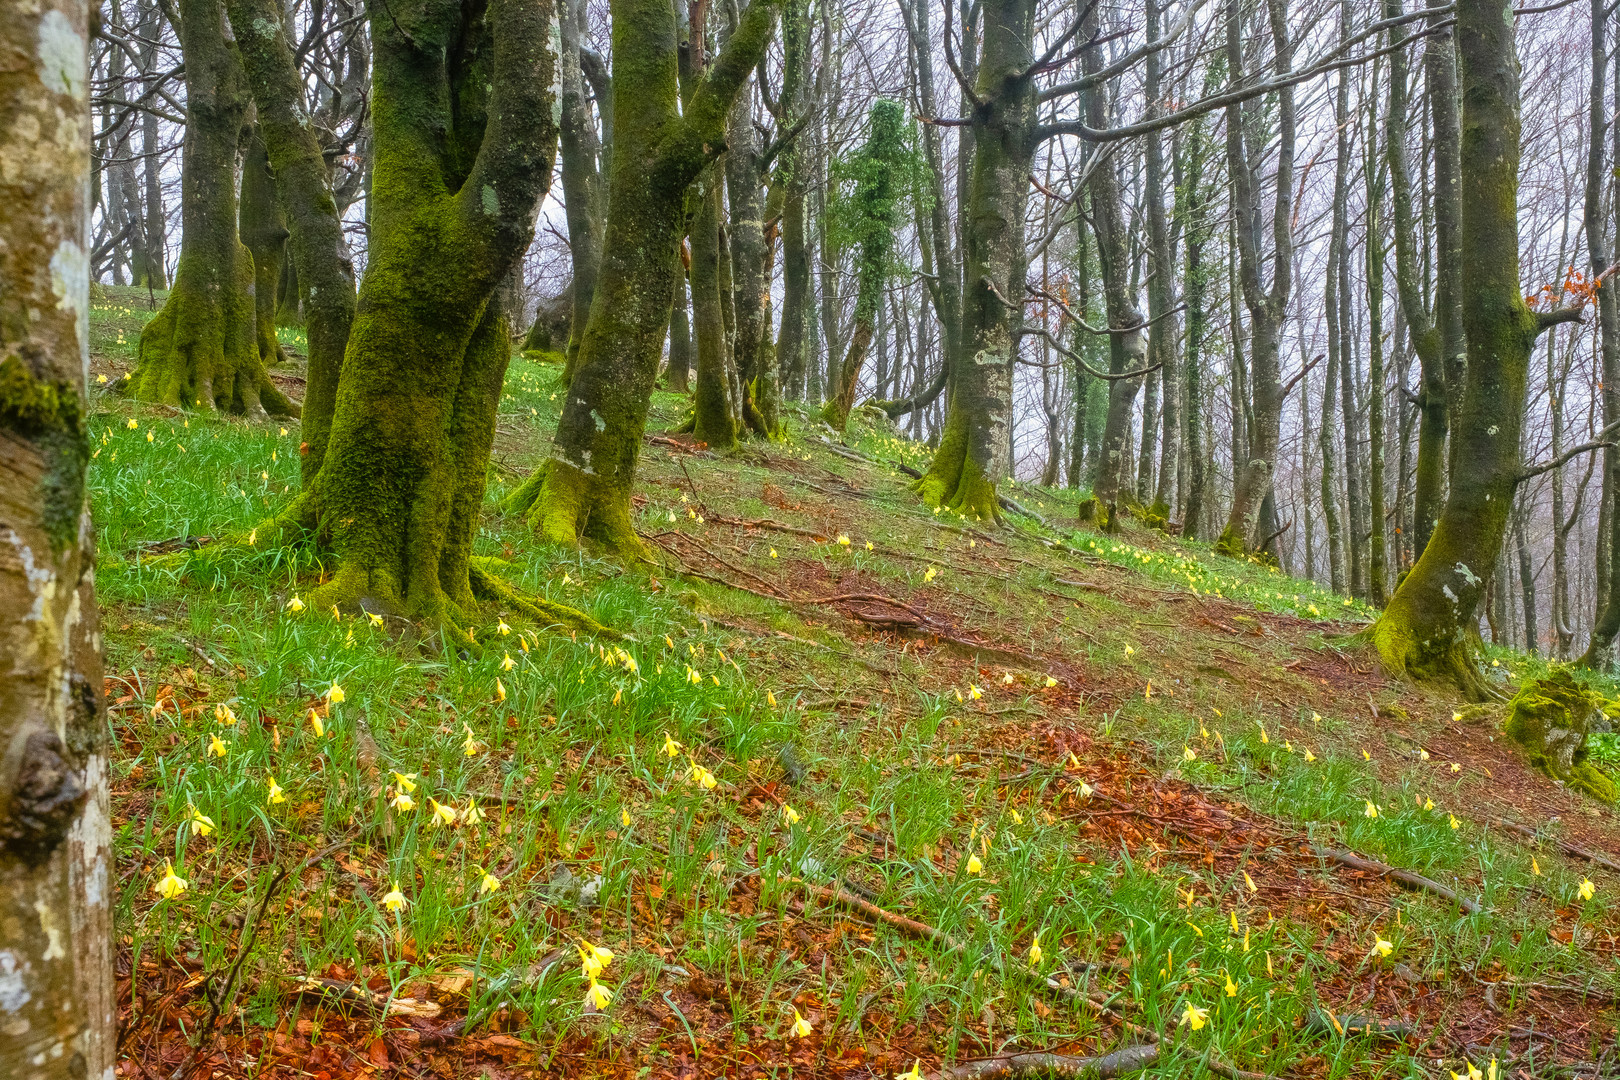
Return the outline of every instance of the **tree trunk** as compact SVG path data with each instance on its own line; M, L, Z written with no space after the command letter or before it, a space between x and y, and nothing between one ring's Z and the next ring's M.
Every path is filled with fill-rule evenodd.
M674 277L674 297L670 322L669 360L665 378L666 388L673 392L690 393L690 375L692 363L693 349L688 307L687 276L684 260L677 259L678 264Z
M563 377L564 386L570 383L577 368L580 343L593 300L600 267L604 203L598 161L601 146L586 95L580 53L585 17L585 0L558 0L559 53L558 58L560 118L559 153L572 271L573 314Z
M1603 219L1606 172L1603 135L1606 124L1604 109L1607 7L1603 0L1592 0L1591 69L1584 219L1591 276L1594 280L1606 270L1612 260ZM1608 513L1606 543L1599 543L1599 611L1587 648L1579 662L1584 667L1605 666L1608 652L1620 630L1620 513L1615 513L1614 500L1620 489L1620 448L1610 445L1603 450L1604 488ZM1616 297L1617 284L1611 280L1598 289L1596 297L1599 337L1603 415L1605 428L1620 423L1620 304ZM1609 123L1612 152L1608 168L1620 166L1620 124ZM1616 59L1616 85L1620 87L1620 55Z
M113 996L113 848L108 812L108 764L97 607L94 589L95 542L84 483L90 452L87 425L90 131L88 47L90 8L83 0L0 0L0 25L8 57L0 72L0 268L0 489L0 748L0 977L6 1021L0 1044L0 1076L48 1080L114 1076L116 1020Z
M721 206L720 175L717 168L699 179L694 186L693 200L695 207L690 226L692 261L691 279L692 313L696 360L694 376L694 438L723 453L736 447L741 432L736 422L737 406L734 396L721 278Z
M1157 482L1153 496L1153 513L1168 520L1174 512L1182 430L1180 383L1176 369L1177 322L1169 315L1173 303L1174 257L1164 205L1165 178L1160 133L1153 133L1146 137L1144 174L1151 276L1147 287L1149 315L1147 354L1149 365L1160 364L1161 408L1162 429ZM1147 56L1145 92L1151 118L1160 112L1160 87L1161 51L1154 50ZM1154 42L1160 38L1160 10L1158 0L1146 0L1147 39Z
M1371 531L1369 540L1368 589L1370 602L1382 608L1388 596L1384 397L1386 380L1383 327L1385 247L1382 219L1384 167L1377 152L1377 95L1368 95L1364 168L1367 186L1365 269L1368 295L1369 355L1369 448L1368 457ZM1378 82L1378 66L1375 62L1373 83Z
M581 347L580 362L557 428L551 460L506 501L508 511L529 510L529 523L547 541L574 544L587 537L631 560L645 557L631 518L630 494L647 413L668 327L686 191L722 144L729 108L769 42L777 12L773 0L753 0L717 60L706 69L685 110L679 108L677 84L678 51L674 10L666 0L613 0L614 66L614 137L602 271Z
M996 471L1011 424L1011 372L1024 293L1024 220L1036 140L1037 105L1032 69L1034 0L995 0L982 6L983 40L974 87L979 102L970 127L973 149L970 197L962 209L965 295L962 341L964 362L953 372L944 433L931 465L916 487L925 503L978 519L1000 521Z
M142 329L137 366L129 378L134 397L178 407L222 410L254 416L297 416L300 410L269 381L256 343L253 259L238 235L235 167L239 136L250 99L235 41L226 37L222 9L210 0L180 0L180 34L185 63L187 113L182 172L182 247L171 290L163 309Z
M288 516L302 522L315 518L339 559L336 575L313 595L318 607L361 605L455 628L476 612L469 559L510 347L510 274L529 243L539 203L550 181L558 137L553 117L550 0L414 0L395 0L387 17L373 18L375 155L368 260L340 378L326 458L307 494Z
M1343 593L1345 588L1345 572L1343 530L1339 512L1339 500L1335 464L1334 424L1330 421L1337 409L1339 350L1337 344L1337 324L1336 307L1337 275L1331 272L1327 275L1327 288L1329 320L1329 349L1321 410L1322 423L1319 428L1319 450L1321 458L1320 493L1327 543L1329 586L1335 593Z
M771 184L781 189L781 223L783 300L777 346L777 359L784 396L795 401L805 398L806 357L810 306L810 263L807 232L805 191L808 169L799 146L801 137L796 137L779 152ZM782 32L784 58L781 97L783 114L779 122L784 127L800 121L807 106L809 25L808 0L791 0L785 9Z
M1280 435L1282 392L1278 336L1291 289L1292 238L1292 209L1295 142L1295 108L1292 88L1277 91L1279 136L1272 215L1273 262L1271 287L1261 286L1260 215L1253 179L1263 147L1245 130L1239 106L1227 108L1227 156L1232 179L1239 282L1250 317L1248 378L1252 410L1244 459L1234 465L1234 495L1228 519L1216 549L1235 556L1260 552L1267 537L1259 535L1262 508L1271 494ZM1276 73L1289 71L1292 57L1283 0L1267 0ZM1235 86L1244 72L1237 0L1229 0L1226 22L1228 70Z
M278 294L289 231L277 197L263 137L254 124L243 157L238 231L244 245L251 254L254 273L254 336L260 362L268 366L286 359L276 335L276 318Z
M1470 185L1470 198L1463 202L1461 218L1461 292L1467 352L1462 410L1455 414L1452 436L1468 469L1453 471L1450 493L1429 544L1373 629L1373 639L1386 666L1395 674L1452 679L1469 696L1481 697L1485 690L1471 656L1466 630L1474 620L1481 587L1500 549L1520 466L1519 448L1530 354L1538 333L1554 320L1528 310L1518 276L1517 193L1520 146L1519 85L1512 12L1507 0L1472 0L1459 8L1457 26L1464 108L1460 166Z
M1536 590L1532 557L1526 534L1526 510L1522 498L1514 514L1514 542L1517 554L1523 614L1525 650L1534 656L1538 650L1537 607Z
M141 114L145 227L143 243L148 262L139 270L135 284L155 289L167 288L166 218L162 199L159 119L154 113L147 111ZM142 6L138 32L142 40L138 47L142 74L143 93L155 86L158 80L156 42L161 33L160 6L155 0Z
M733 360L742 393L737 403L749 430L758 436L771 438L780 432L778 373L764 364L769 339L767 253L764 224L762 147L755 129L751 96L746 87L732 106L724 165L730 214L728 235L732 266L731 304L735 313ZM768 417L760 406L767 403L771 413Z

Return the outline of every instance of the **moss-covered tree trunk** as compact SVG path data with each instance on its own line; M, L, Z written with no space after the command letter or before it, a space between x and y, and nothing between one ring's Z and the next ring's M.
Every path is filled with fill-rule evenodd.
M243 157L238 232L244 245L252 256L254 275L255 341L261 363L268 366L287 359L276 336L276 315L287 241L289 233L276 193L264 140L257 126L253 125Z
M783 302L775 356L783 397L799 401L804 395L807 332L810 309L810 264L807 237L805 186L808 172L797 137L779 151L772 175L772 203L781 205L779 229L782 247ZM808 103L809 0L790 0L785 7L782 26L783 58L780 125L798 124Z
M774 369L775 353L770 344L768 254L764 223L763 176L763 152L754 124L751 95L746 89L732 106L724 164L729 208L728 248L732 265L731 298L735 319L733 361L742 391L738 405L749 432L767 438L776 434L780 425L779 415L766 416L760 405L769 401L774 415L779 375Z
M1144 171L1150 274L1147 286L1149 317L1147 352L1149 365L1159 365L1161 433L1157 479L1153 494L1153 513L1167 520L1174 516L1183 429L1181 384L1175 364L1175 343L1179 326L1169 315L1173 300L1174 252L1165 209L1165 177L1161 133L1155 132L1145 137ZM1157 115L1160 109L1162 53L1154 49L1146 58L1145 98L1150 104L1150 116ZM1146 22L1148 41L1160 39L1160 0L1147 0Z
M138 399L187 408L216 409L249 415L298 415L299 409L269 381L257 346L253 259L238 237L236 174L238 141L250 98L235 42L226 36L223 9L211 0L180 0L180 35L185 64L187 116L182 169L182 244L170 293L162 310L143 328L137 365L130 377L130 390Z
M547 540L572 544L586 537L632 560L645 556L631 517L630 493L668 324L687 189L720 149L731 104L767 46L776 18L776 0L754 0L742 15L737 30L702 76L685 110L678 108L678 44L675 14L667 0L612 0L614 70L614 137L602 270L581 348L580 363L557 427L551 459L507 501L509 511L528 510L530 524Z
M394 0L372 11L375 152L369 256L339 381L326 460L294 515L315 520L340 559L333 579L314 594L317 604L360 605L454 626L473 613L468 561L509 350L505 284L529 242L540 199L549 184L556 146L551 96L550 3L545 0Z
M44 1080L112 1077L116 1054L113 955L112 829L108 817L107 719L102 709L102 668L94 576L96 550L84 479L90 456L87 416L91 130L89 66L90 6L82 0L0 0L0 207L0 469L0 1016L0 1076Z
M690 226L692 267L691 272L692 312L695 352L693 437L715 450L726 451L735 448L742 433L738 420L739 405L734 396L730 342L726 331L725 302L722 287L721 192L718 170L700 178L694 186L695 209Z
M1528 309L1521 291L1518 271L1517 192L1520 149L1519 77L1511 5L1504 0L1471 0L1459 7L1457 23L1463 107L1460 166L1472 190L1461 211L1461 290L1467 357L1462 407L1453 416L1452 437L1467 468L1454 471L1446 504L1428 544L1373 629L1373 639L1386 666L1396 674L1452 680L1473 697L1485 691L1470 654L1467 632L1502 543L1520 467L1520 438L1531 349L1542 328L1573 316L1568 312L1538 315Z
M666 389L681 393L691 392L690 382L693 348L688 307L687 280L686 264L683 258L678 260L674 280L674 296L670 322L669 357L665 380Z
M973 150L969 196L964 206L963 251L964 279L962 356L952 373L944 429L933 462L917 486L924 502L978 519L1000 521L996 487L1011 417L1012 368L1025 288L1024 222L1036 136L1037 103L1032 70L1034 0L996 0L984 6L982 43L974 86L975 105L970 128Z
M573 311L563 381L566 386L577 369L579 346L592 302L600 266L605 197L598 163L600 142L586 97L580 50L586 9L582 0L559 0L559 74L561 174L573 274Z
M286 222L290 290L307 332L308 362L302 420L301 477L306 488L319 472L327 447L339 376L356 307L355 273L322 147L306 116L303 84L276 0L227 0L242 62L256 104L259 132L277 188L278 204Z
M1270 287L1263 285L1259 239L1263 216L1254 187L1265 145L1245 125L1240 105L1229 106L1226 117L1228 166L1232 182L1239 285L1250 316L1248 374L1249 412L1244 457L1234 464L1234 492L1229 515L1216 549L1234 555L1257 553L1268 538L1261 535L1263 510L1272 495L1283 399L1278 338L1291 292L1293 251L1292 211L1295 140L1295 108L1292 88L1277 90L1278 146L1271 213L1272 265ZM1288 72L1293 58L1283 0L1266 0L1277 75ZM1237 2L1230 0L1226 18L1226 45L1229 76L1236 86L1245 70Z

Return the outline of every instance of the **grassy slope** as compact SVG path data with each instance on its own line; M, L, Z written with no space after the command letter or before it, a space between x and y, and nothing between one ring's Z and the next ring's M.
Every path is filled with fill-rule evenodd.
M644 449L639 526L670 564L650 580L578 551L541 548L494 504L541 456L560 402L555 369L517 360L510 372L480 551L506 559L519 586L586 609L630 638L607 650L490 609L476 647L417 642L406 627L287 606L324 572L310 552L288 549L150 566L133 559L146 543L251 529L297 486L298 431L96 401L94 474L116 763L121 999L131 1052L172 1069L208 1008L193 974L227 971L250 923L260 923L212 1063L224 1075L293 1075L405 1060L443 1075L496 1075L534 1063L567 1075L881 1075L1025 1048L1094 1053L1131 1037L1024 976L1037 932L1041 973L1111 998L1134 1022L1180 1036L1152 1072L1200 1076L1210 1056L1280 1076L1429 1075L1495 1054L1532 1070L1596 1059L1613 1028L1616 879L1486 827L1498 815L1557 830L1589 847L1620 850L1610 817L1531 774L1488 726L1454 722L1450 704L1384 681L1350 634L1368 614L1312 586L1149 533L1112 537L1031 526L991 532L922 510L895 468L853 459L810 434L722 459L655 435ZM439 1016L376 1021L287 990L302 975L366 982L375 992L436 1001ZM1322 845L1346 847L1449 883L1486 907L1480 916L1315 858ZM123 371L145 314L145 295L116 289L93 311L98 373ZM965 948L929 945L808 896L795 882L842 883L886 910L940 929ZM612 948L607 1015L585 1015L576 941ZM1406 1039L1340 1035L1310 1023L1319 1010L1413 1025ZM916 464L926 450L858 426L857 454ZM1069 492L1015 492L1054 525L1074 521ZM275 869L322 857L256 914ZM1535 988L1484 990L1498 979L1593 987L1596 997ZM435 804L463 811L476 801L485 820L435 827ZM152 892L169 859L189 888L169 901ZM1534 660L1498 653L1503 680L1541 670ZM659 394L653 427L674 426L684 401ZM1200 1031L1179 1026L1189 1005L1210 1010ZM413 809L398 810L399 773L411 778ZM806 1039L790 1033L795 1008L814 1025Z

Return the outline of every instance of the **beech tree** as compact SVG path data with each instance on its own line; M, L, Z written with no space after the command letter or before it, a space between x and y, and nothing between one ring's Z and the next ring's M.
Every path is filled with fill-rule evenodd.
M8 58L0 74L0 282L0 464L0 746L0 976L3 980L0 1076L49 1078L110 1077L114 1063L112 828L108 816L107 722L103 711L100 639L94 582L95 540L84 483L90 452L87 424L90 129L88 44L91 12L84 0L3 0L0 4L0 43Z

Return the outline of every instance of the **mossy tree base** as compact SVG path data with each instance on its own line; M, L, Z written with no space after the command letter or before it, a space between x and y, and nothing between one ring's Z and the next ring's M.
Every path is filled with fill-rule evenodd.
M636 532L630 514L629 492L555 458L538 469L502 503L505 513L523 513L530 528L545 542L570 545L584 541L631 564L650 562L649 554Z
M1562 670L1547 678L1527 683L1510 702L1503 729L1507 735L1529 751L1531 762L1553 779L1613 806L1620 795L1613 780L1588 761L1587 736L1600 716L1600 699Z
M1393 603L1370 630L1370 637L1384 667L1392 675L1455 690L1470 702L1486 702L1497 695L1482 676L1469 642L1461 635L1428 639L1420 638Z
M943 446L930 468L921 479L911 485L926 505L960 514L978 520L1000 524L1002 520L996 486L980 470L975 462L963 454L954 464L947 460Z

